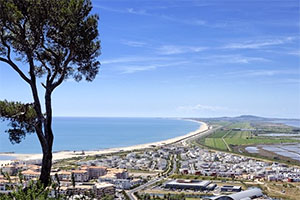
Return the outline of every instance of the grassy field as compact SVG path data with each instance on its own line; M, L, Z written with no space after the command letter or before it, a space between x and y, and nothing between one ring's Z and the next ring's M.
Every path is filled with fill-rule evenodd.
M270 125L261 125L254 124L254 125L249 122L235 122L226 125L222 128L217 130L213 133L198 141L203 145L215 149L227 151L231 151L231 147L239 145L273 144L280 143L286 143L299 142L299 140L283 138L258 136L257 131L256 131L259 125L259 133L263 133L265 128L267 132L274 129L279 130L282 132L288 132L292 130L287 126L279 127L270 127Z

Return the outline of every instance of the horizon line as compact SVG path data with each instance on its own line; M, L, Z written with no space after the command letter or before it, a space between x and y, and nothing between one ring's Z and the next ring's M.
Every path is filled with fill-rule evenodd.
M268 117L256 115L246 115L228 116L223 116L205 117L197 117L193 116L187 117L181 116L183 117L175 116L65 116L59 115L57 116L53 116L54 118L57 117L65 117L82 118L166 118L189 119L194 118L203 119L220 118L234 118L246 116L263 118L270 119L283 119L296 120L300 120L300 118L288 117Z

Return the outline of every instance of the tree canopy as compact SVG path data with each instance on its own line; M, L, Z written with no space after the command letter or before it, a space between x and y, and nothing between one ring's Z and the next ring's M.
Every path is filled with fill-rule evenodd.
M91 14L92 5L90 0L0 0L0 62L5 63L17 72L22 79L30 86L34 103L25 104L20 102L16 102L0 101L0 118L9 120L11 128L6 131L10 134L10 141L17 143L25 137L26 133L36 133L40 142L43 153L43 160L41 176L41 182L47 185L51 167L53 139L52 124L52 92L65 80L69 78L73 78L77 81L84 79L92 82L98 73L100 64L97 58L100 54L100 41L98 38L98 20L99 18L97 14ZM38 90L37 81L38 78L43 78L42 86L44 89L44 108L42 107Z
M47 74L46 84L51 85L50 89L55 89L62 81L71 76L75 78L76 81L80 81L83 77L88 81L92 81L98 72L100 63L96 59L99 54L100 42L97 38L98 34L97 23L98 19L98 15L89 15L92 8L90 1L76 0L0 0L0 56L0 60L10 65L15 69L18 69L12 58L12 52L14 52L16 60L28 63L33 69L34 75L40 77L45 74ZM20 70L16 70L28 84L31 80Z
M12 127L5 131L9 134L9 138L12 143L20 143L22 139L26 136L26 133L32 133L35 131L34 126L36 122L36 114L34 109L33 108L33 104L24 104L20 102L9 102L5 100L6 101L0 101L0 116L2 120L6 120L10 121L9 126Z

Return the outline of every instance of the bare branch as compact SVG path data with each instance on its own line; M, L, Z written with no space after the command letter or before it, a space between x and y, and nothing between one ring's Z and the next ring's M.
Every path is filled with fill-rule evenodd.
M41 86L42 85L44 89L48 89L47 88L45 84L41 82Z
M52 83L53 83L53 82L56 77L58 73L58 69L54 70L54 72L52 76L51 77L49 82ZM57 68L57 67L56 66L56 68Z
M0 57L0 61L2 61L8 64L20 75L23 80L24 80L29 84L31 84L31 80L19 69L15 63L7 59L3 58Z
M6 41L4 39L2 33L1 36L1 41L3 45L7 48L7 59L3 58L0 57L0 61L2 61L8 64L20 75L23 80L24 80L29 84L31 84L31 81L30 80L20 69L11 59L10 55L11 53L11 49L9 45L7 45Z

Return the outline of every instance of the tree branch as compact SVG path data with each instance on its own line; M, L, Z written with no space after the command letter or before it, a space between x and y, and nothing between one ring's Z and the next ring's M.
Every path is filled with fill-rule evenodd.
M20 69L11 59L10 55L11 53L11 49L9 45L7 45L7 44L3 37L3 34L1 34L1 41L3 45L7 48L7 59L0 57L0 61L2 61L8 64L20 75L23 80L24 80L29 84L31 84L31 81L30 80Z
M62 66L63 70L60 77L56 82L52 84L52 88L51 86L52 91L58 86L61 84L65 77L68 65L71 61L73 58L73 54L70 50L70 52L67 58L63 64Z
M45 87L47 86L52 83L50 81L51 74L51 70L50 69L40 56L37 52L37 57L40 62L41 62L42 66L46 69L48 74L47 73L46 84L46 86L44 85L43 83L42 85L45 89L47 88Z
M41 46L45 51L49 53L54 57L56 58L54 59L58 59L58 55L53 51L45 46L45 38L43 33L42 35ZM56 65L55 68L53 75L52 73L52 77L50 74L48 69L47 83L48 81L50 85L51 84L52 84L57 74L58 68ZM43 59L39 59L40 61ZM49 75L49 80L48 78Z
M55 52L48 48L44 45L44 35L43 37L43 41L41 45L43 48L45 50L50 53L51 53L57 60L58 56Z
M20 75L23 80L24 80L29 84L31 84L31 80L19 69L15 63L7 59L0 57L0 61L2 61L8 64Z
M30 69L29 72L31 79L31 84L30 84L34 101L34 107L37 114L37 118L38 122L35 127L37 135L38 135L40 142L42 146L48 146L48 143L44 134L43 133L42 129L42 125L44 121L44 117L42 111L40 102L37 89L36 82L36 78L34 70L35 68L33 60L32 52L31 54L30 50L27 50L26 54L27 54L29 65ZM43 149L44 151L44 148Z

